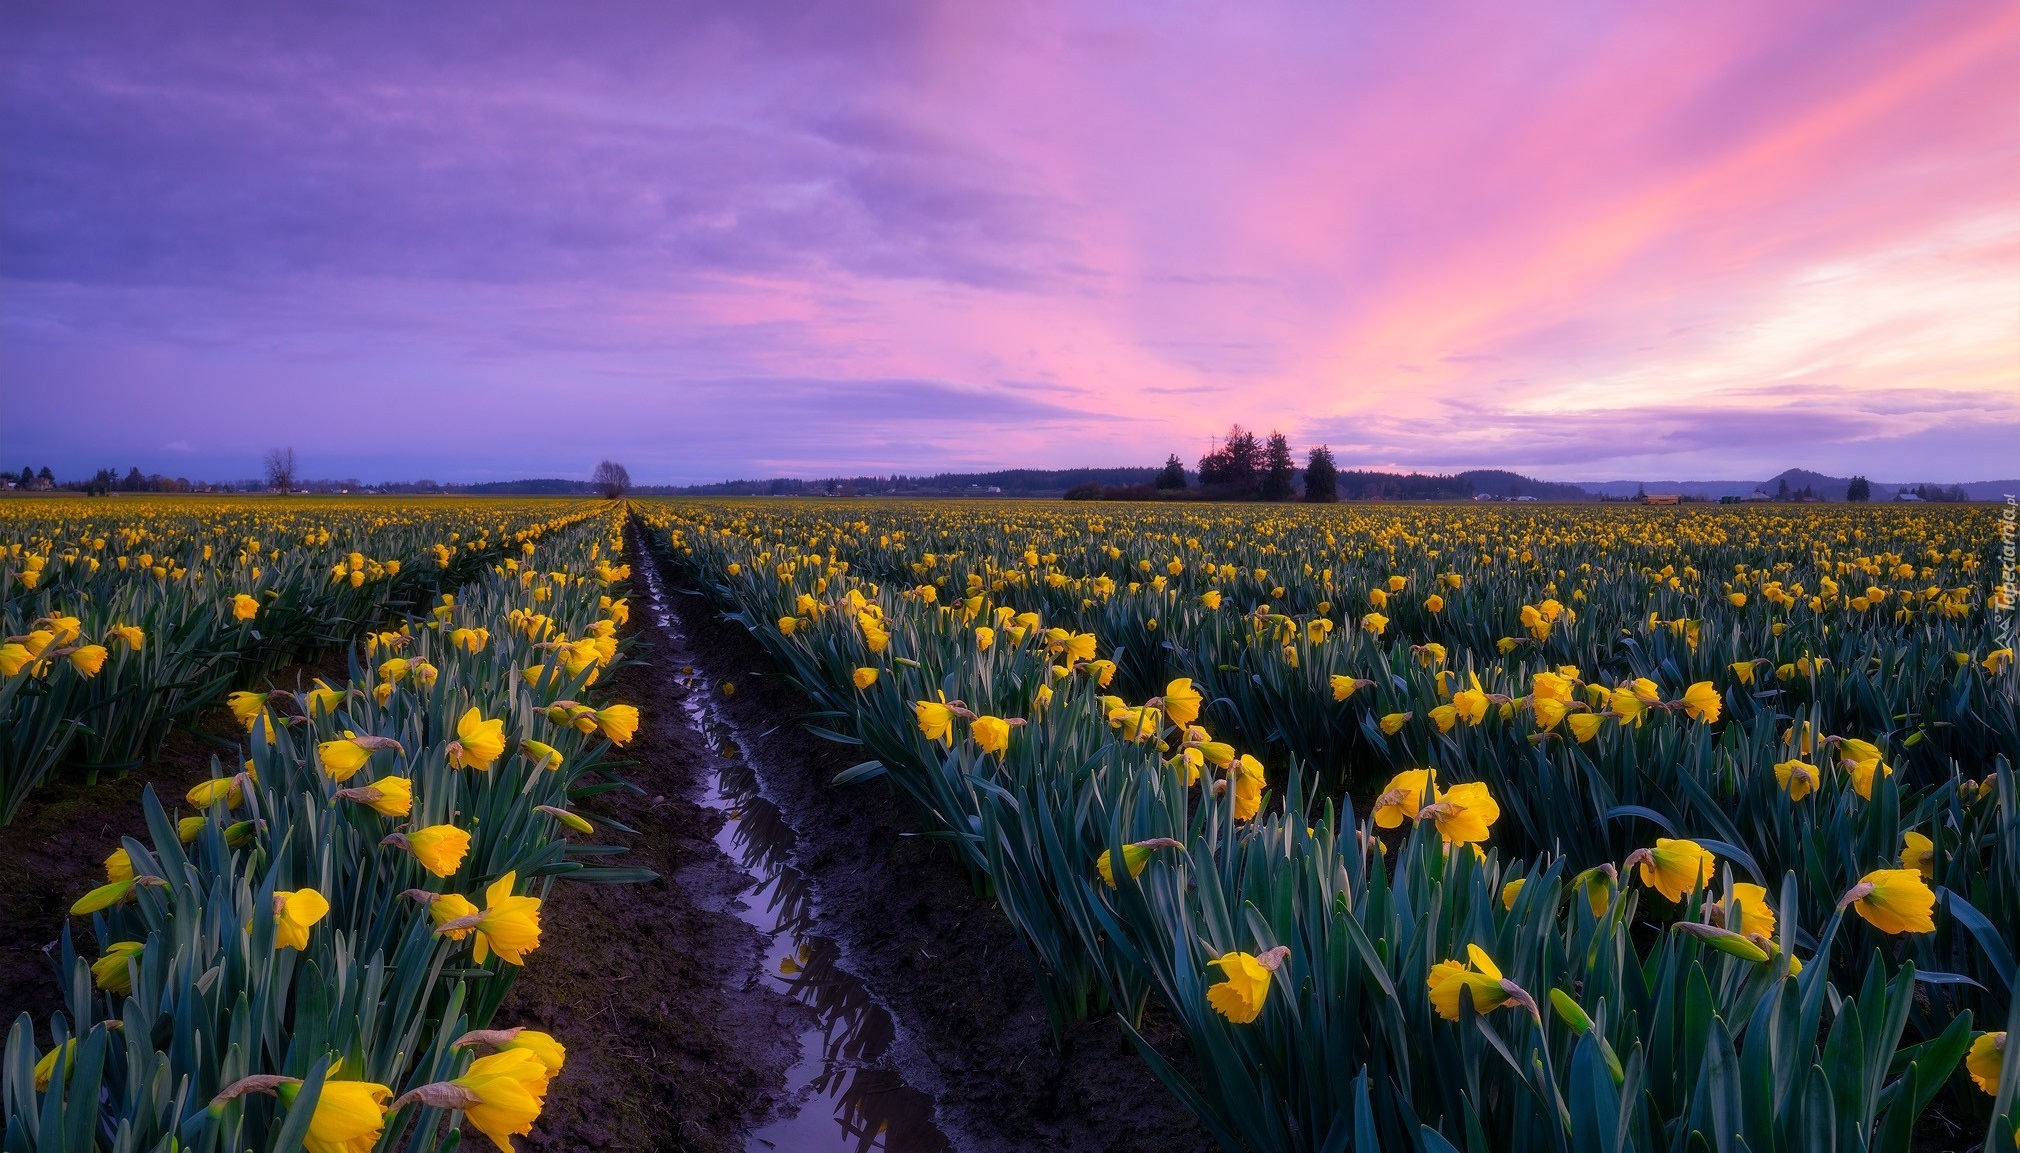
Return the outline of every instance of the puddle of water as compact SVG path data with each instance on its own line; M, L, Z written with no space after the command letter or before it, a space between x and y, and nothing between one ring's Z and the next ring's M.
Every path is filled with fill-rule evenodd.
M768 941L759 976L771 987L811 1007L818 1024L800 1036L801 1058L788 1070L786 1092L797 1104L796 1111L753 1132L746 1153L872 1153L953 1153L954 1146L933 1120L935 1099L908 1083L888 1058L897 1034L896 1021L863 981L847 970L839 943L822 932L810 879L792 864L797 835L776 805L764 796L758 774L746 760L733 728L721 712L703 673L684 668L675 679L689 690L682 702L692 724L717 755L700 803L726 815L715 842L753 877L756 885L745 893L739 915ZM681 637L656 563L640 564L657 626L674 639Z

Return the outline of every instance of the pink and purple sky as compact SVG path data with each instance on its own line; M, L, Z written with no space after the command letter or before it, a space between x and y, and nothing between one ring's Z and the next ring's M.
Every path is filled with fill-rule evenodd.
M2010 477L2020 434L2020 2L1985 0L1506 4L1059 2L229 4L0 1L0 467L49 464L66 477L104 465L218 479L253 475L266 447L294 444L309 476L458 480L584 474L607 455L648 483L779 475L1190 462L1232 421L1332 446L1345 467L1510 468L1550 478L1766 477L1792 465L1901 481Z

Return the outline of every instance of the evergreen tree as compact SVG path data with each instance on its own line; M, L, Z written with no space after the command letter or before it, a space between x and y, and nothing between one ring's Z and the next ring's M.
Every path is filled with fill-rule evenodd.
M1184 490L1187 486L1184 464L1174 452L1170 456L1155 480L1155 487L1160 490Z
M1228 460L1225 451L1217 448L1203 455L1198 462L1198 469L1201 487L1210 488L1225 484L1228 471Z
M1846 500L1852 502L1869 502L1871 498L1871 487L1869 481L1864 476L1853 476L1849 482L1846 496Z
M1254 434L1247 431L1237 424L1231 427L1229 435L1223 447L1228 463L1228 482L1245 490L1254 488L1261 470L1262 452Z
M1237 424L1232 426L1222 445L1201 458L1199 468L1202 487L1223 487L1246 493L1254 490L1262 464L1261 448L1254 435Z
M1645 485L1638 484L1634 498L1638 502L1646 501L1646 496Z
M135 466L130 468L129 472L124 479L121 485L122 491L131 492L143 492L147 487L145 479L138 468Z
M1304 481L1304 501L1314 503L1329 503L1338 501L1337 468L1328 446L1313 447L1309 452Z
M1263 499L1274 501L1286 500L1292 495L1295 466L1286 438L1282 433L1273 431L1268 439L1264 456L1261 492Z
M54 478L50 467L46 465L42 467L37 475L39 479L52 482L53 484Z

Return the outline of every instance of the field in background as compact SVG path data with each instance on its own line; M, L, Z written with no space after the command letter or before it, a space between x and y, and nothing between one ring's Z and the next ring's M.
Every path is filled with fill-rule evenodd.
M2005 1059L2020 922L2020 736L2012 652L1999 633L1997 510L1970 507L1272 506L757 500L134 498L0 503L0 821L45 781L144 770L172 726L227 701L245 736L187 796L146 796L130 837L106 845L105 884L75 898L98 955L62 940L63 1005L11 1024L0 1060L1 1149L451 1148L472 1127L499 1141L530 1130L565 1056L548 1036L492 1021L519 965L539 963L540 905L555 880L626 883L621 828L589 819L639 715L607 689L627 657L632 527L680 582L741 624L811 701L810 727L859 753L836 787L893 789L1014 926L1057 1029L1110 1017L1133 1039L1147 1011L1174 1022L1193 1052L1181 1067L1138 1040L1141 1059L1230 1151L1892 1148L2014 1139L2020 1062ZM253 688L280 663L336 651L349 671L296 692Z

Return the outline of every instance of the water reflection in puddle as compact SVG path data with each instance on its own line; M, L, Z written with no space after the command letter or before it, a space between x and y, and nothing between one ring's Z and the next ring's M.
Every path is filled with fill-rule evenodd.
M683 668L675 679L690 691L682 701L691 722L717 756L700 803L726 814L716 843L756 880L738 915L765 936L768 946L759 971L765 983L811 1007L819 1025L800 1036L801 1056L787 1074L786 1091L797 1111L752 1133L746 1151L948 1153L955 1147L933 1121L934 1098L908 1084L887 1058L897 1033L894 1019L863 982L844 968L840 946L821 931L809 878L792 864L796 833L768 798L701 672ZM656 564L641 564L657 625L674 639L681 636Z

